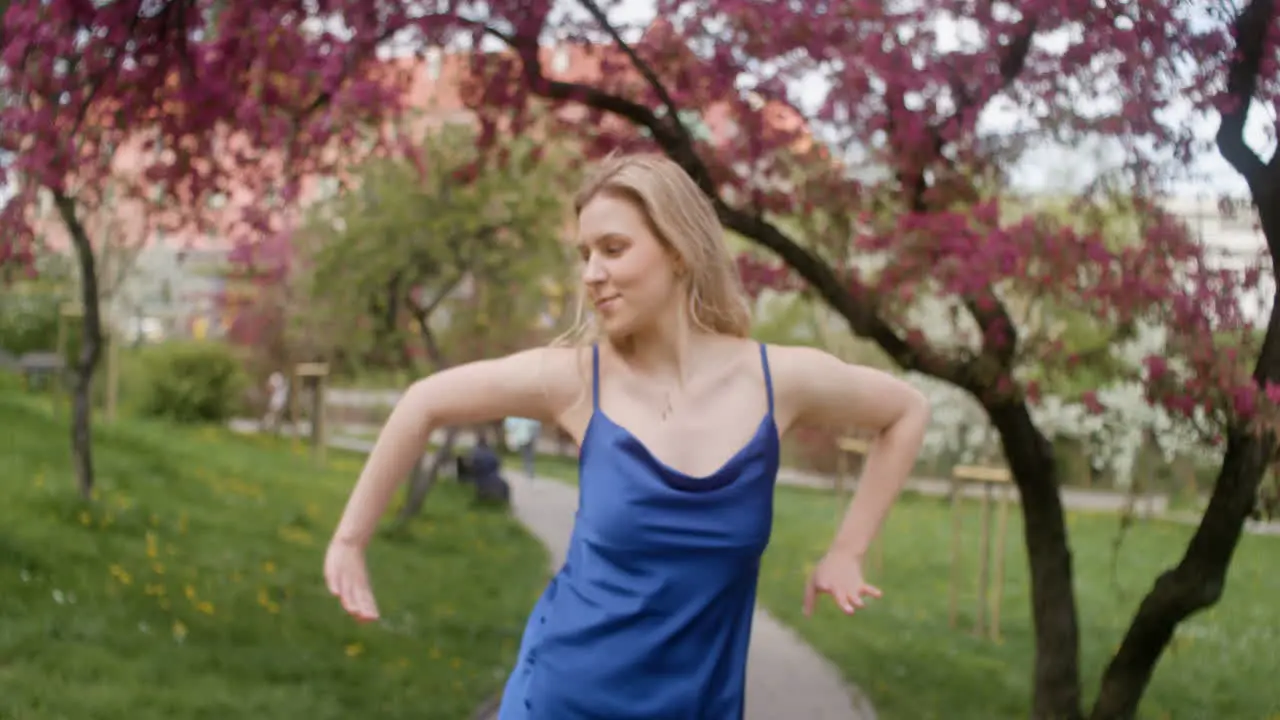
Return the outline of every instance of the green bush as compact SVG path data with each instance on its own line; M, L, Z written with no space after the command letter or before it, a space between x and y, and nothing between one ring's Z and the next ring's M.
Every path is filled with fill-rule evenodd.
M6 294L4 302L0 303L0 348L16 356L31 352L50 352L55 348L59 318L60 299L53 295L30 295L13 292Z
M229 346L210 342L171 342L144 348L140 353L143 382L138 405L140 414L183 423L218 423L227 421L239 406L241 393L245 386L245 379L238 360Z

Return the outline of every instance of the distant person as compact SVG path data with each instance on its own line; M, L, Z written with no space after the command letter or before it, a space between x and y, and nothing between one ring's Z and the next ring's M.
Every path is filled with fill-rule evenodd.
M264 429L278 432L288 399L289 383L281 372L275 371L269 377L267 382L268 398L267 408L261 422Z
M826 554L817 562L804 587L806 614L825 593L848 615L881 593L863 579L863 561L916 459L930 417L923 394L891 374L846 363L815 348L767 345L750 340L750 309L714 207L687 173L664 156L633 155L610 158L591 176L575 200L582 297L595 311L581 316L567 343L451 367L411 385L391 415L357 482L325 557L326 583L348 613L362 622L380 617L367 574L366 548L395 491L435 428L486 423L512 416L538 419L566 430L579 443L579 502L568 558L533 608L502 697L499 720L570 720L741 719L744 714L747 657L761 556L770 539L781 438L795 426L863 427L877 436L850 507Z
M526 476L531 480L535 478L535 464L537 445L541 432L541 424L537 420L521 417L509 417L504 420L504 433L507 446L519 452L521 456Z
M478 436L475 444L468 454L463 467L466 476L464 481L474 484L476 489L476 499L483 503L505 505L509 503L510 495L509 486L501 473L501 459L489 443L487 433L481 432Z

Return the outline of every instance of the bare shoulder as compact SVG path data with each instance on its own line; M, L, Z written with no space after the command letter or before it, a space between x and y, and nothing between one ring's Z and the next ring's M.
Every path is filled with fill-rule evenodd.
M911 384L892 373L870 367L849 363L823 350L802 346L768 345L779 427L788 428L797 424L831 426L856 426L872 429L884 428L903 414L925 404L923 395Z

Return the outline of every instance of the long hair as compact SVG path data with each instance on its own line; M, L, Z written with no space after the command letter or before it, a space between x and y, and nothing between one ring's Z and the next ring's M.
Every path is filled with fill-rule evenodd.
M659 242L679 258L687 272L687 317L696 328L707 332L747 338L751 323L750 305L724 238L724 231L709 200L688 174L677 164L661 154L614 154L604 158L588 177L574 199L575 216L593 199L602 194L611 194L634 202L642 211ZM580 346L598 340L600 330L586 312L585 288L579 284L573 325L555 341L556 345Z

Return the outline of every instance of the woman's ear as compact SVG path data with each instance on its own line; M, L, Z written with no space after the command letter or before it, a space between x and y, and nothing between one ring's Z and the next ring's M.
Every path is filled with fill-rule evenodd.
M671 256L673 272L676 278L683 279L688 273L688 269L682 257L673 251L669 251Z

